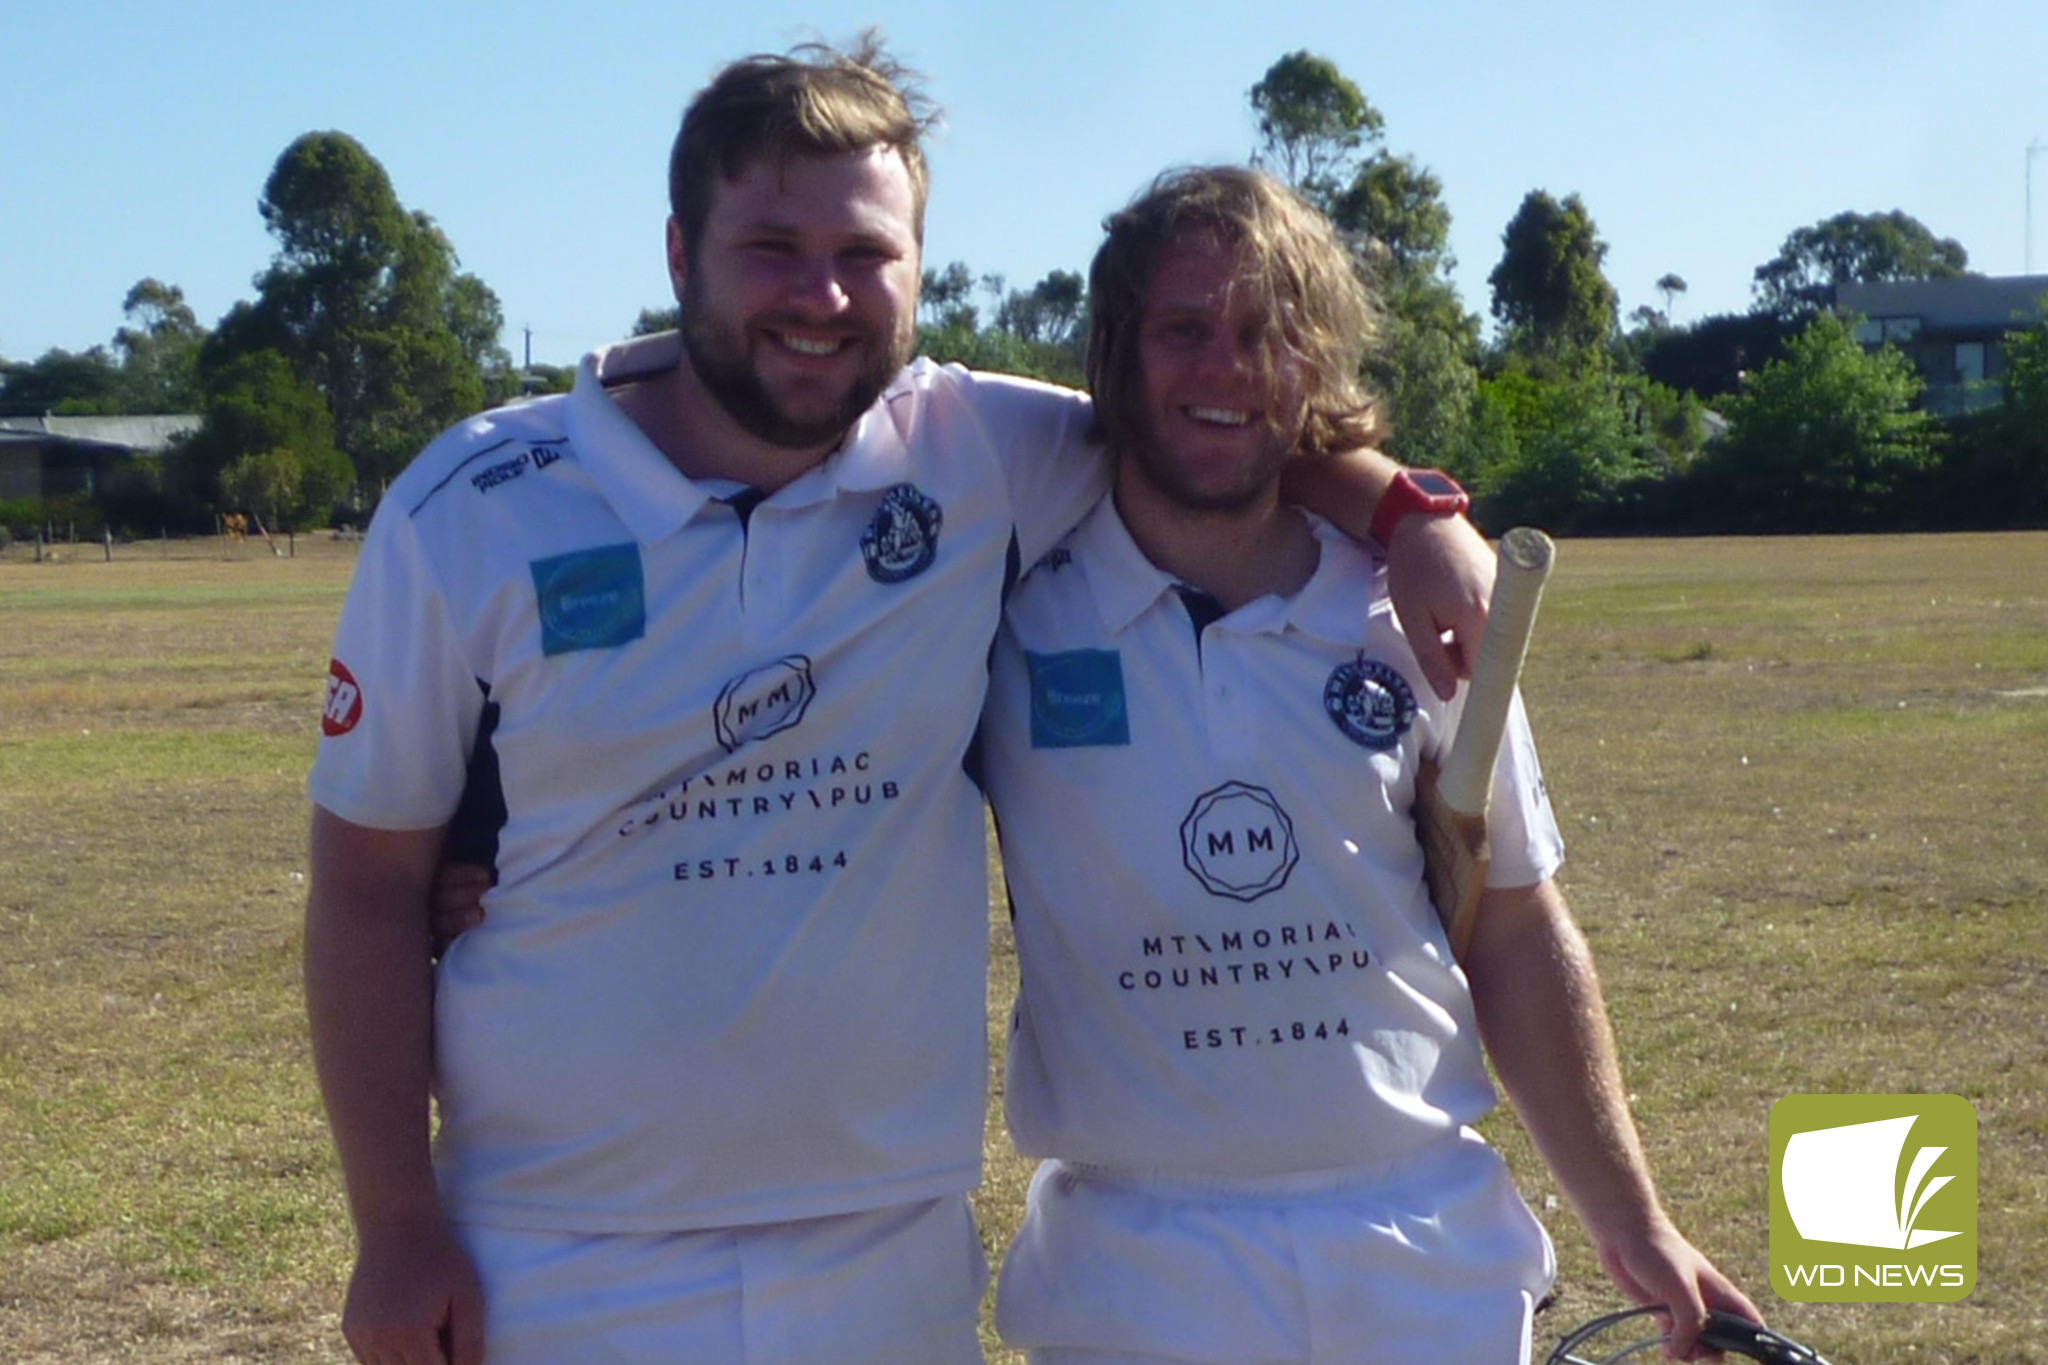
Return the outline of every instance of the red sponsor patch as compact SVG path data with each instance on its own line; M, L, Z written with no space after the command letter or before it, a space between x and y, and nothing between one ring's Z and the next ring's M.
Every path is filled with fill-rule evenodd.
M346 734L358 724L362 714L362 694L358 684L346 666L336 658L330 662L330 669L326 684L326 697L322 717L322 729L325 736L334 737Z

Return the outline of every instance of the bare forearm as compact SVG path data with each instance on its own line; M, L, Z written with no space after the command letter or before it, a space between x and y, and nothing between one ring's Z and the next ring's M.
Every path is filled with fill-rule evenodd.
M1554 885L1486 893L1467 964L1483 1040L1519 1117L1588 1229L1601 1240L1639 1237L1666 1222L1627 1101L1605 1004L1587 947Z
M1481 1032L1504 1086L1528 1131L1595 1241L1602 1265L1630 1300L1666 1306L1672 1316L1671 1350L1688 1359L1707 1310L1717 1308L1758 1319L1757 1307L1677 1230L1661 1206L1627 1102L1605 1006L1587 947L1554 884L1486 893L1466 961Z
M431 1074L431 970L425 920L425 885L417 855L423 847L439 848L438 835L378 836L365 841L362 831L320 811L313 824L312 888L307 908L305 982L315 1062L358 1231L439 1216L429 1148L429 1090Z
M1402 466L1376 449L1360 449L1324 458L1292 460L1284 470L1282 488L1284 497L1324 517L1353 539L1362 542L1370 538L1372 519L1380 498Z

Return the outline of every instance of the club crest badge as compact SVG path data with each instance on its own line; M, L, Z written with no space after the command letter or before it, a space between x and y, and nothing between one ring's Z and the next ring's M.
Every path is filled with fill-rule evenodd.
M1337 728L1350 740L1368 750L1382 752L1392 749L1413 724L1417 708L1416 697L1408 681L1395 668L1376 660L1368 660L1362 653L1354 661L1337 666L1326 683L1323 694L1324 709Z
M941 506L911 483L898 483L887 490L879 508L860 538L860 547L870 578L885 585L903 582L922 573L933 564L943 517Z

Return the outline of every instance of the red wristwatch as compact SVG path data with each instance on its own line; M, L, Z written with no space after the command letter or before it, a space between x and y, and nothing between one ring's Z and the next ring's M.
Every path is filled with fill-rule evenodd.
M1448 475L1433 469L1401 469L1381 496L1370 524L1370 535L1383 547L1387 546L1400 522L1408 516L1416 513L1439 516L1464 514L1472 502L1466 491Z

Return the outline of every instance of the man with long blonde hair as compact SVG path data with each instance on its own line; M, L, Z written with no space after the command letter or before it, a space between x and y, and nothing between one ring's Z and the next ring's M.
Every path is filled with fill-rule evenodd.
M1114 492L1024 578L1005 611L982 734L1018 943L1021 988L1008 1050L1007 1114L1020 1153L1044 1158L998 1288L998 1329L1036 1365L1348 1365L1429 1360L1520 1365L1552 1267L1551 1247L1496 1154L1471 1128L1495 1102L1480 1044L1624 1292L1670 1306L1678 1349L1689 1350L1705 1309L1756 1310L1673 1226L1660 1205L1626 1106L1596 975L1554 880L1563 852L1519 703L1494 781L1490 886L1462 972L1430 904L1411 816L1419 764L1445 747L1460 711L1433 694L1385 596L1385 562L1283 497L1283 471L1375 439L1376 406L1357 380L1373 306L1328 221L1260 171L1223 167L1171 172L1111 220L1091 274L1090 388L1115 464Z

